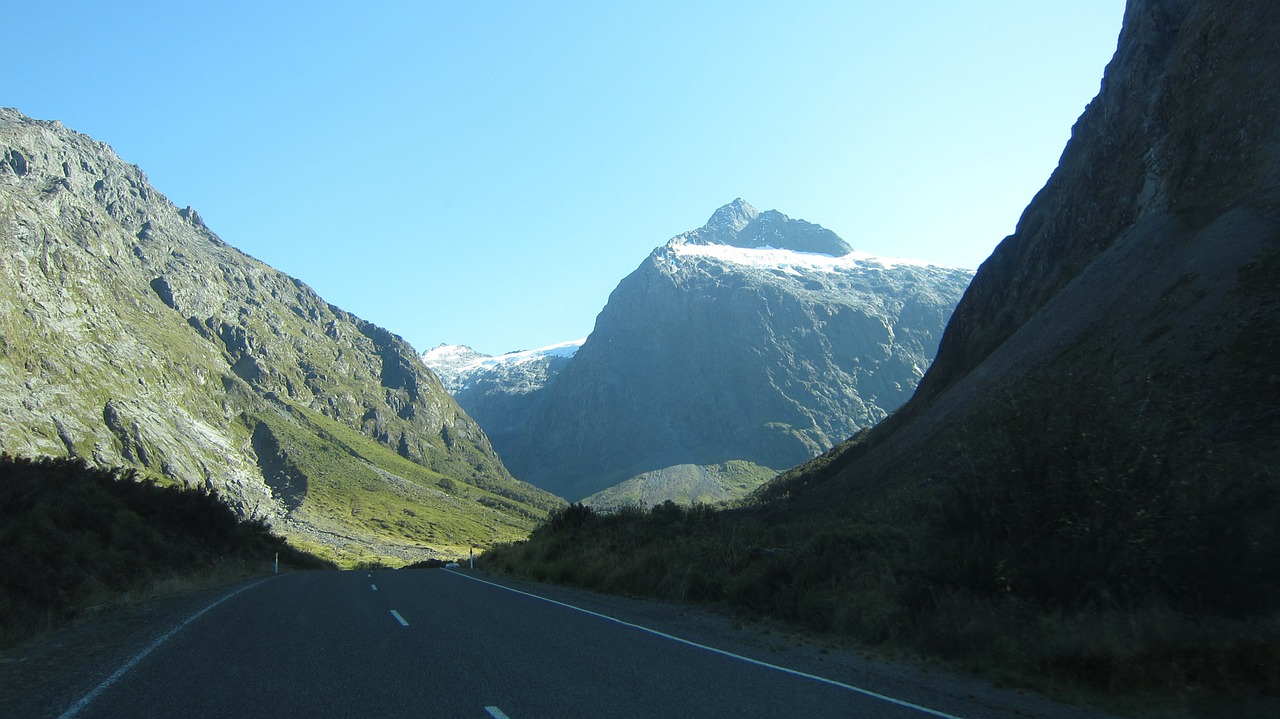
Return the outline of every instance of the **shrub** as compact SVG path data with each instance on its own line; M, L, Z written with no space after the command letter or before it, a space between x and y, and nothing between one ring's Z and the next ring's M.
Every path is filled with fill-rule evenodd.
M135 471L94 468L79 460L63 458L18 459L0 454L0 545L7 549L0 553L0 647L75 617L85 606L169 577L198 574L229 560L257 561L264 570L277 551L285 562L307 567L325 566L321 561L290 548L260 521L242 521L214 492L139 481Z

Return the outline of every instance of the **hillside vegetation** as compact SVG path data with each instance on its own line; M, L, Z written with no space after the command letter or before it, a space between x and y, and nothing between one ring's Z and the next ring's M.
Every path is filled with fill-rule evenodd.
M213 492L138 480L136 469L97 469L70 458L18 458L0 454L0 546L6 548L0 554L0 648L11 646L31 636L72 621L89 610L169 590L272 572L277 554L285 568L325 568L333 565L292 548L260 521L244 521Z
M52 122L36 120L0 107L0 332L0 450L19 455L77 457L95 466L134 468L142 476L216 490L241 517L262 519L299 546L312 548L348 565L369 561L404 563L521 536L563 500L512 478L479 426L458 407L404 339L328 303L304 283L245 255L217 236L192 208L177 208L107 145Z
M1028 398L1004 397L1029 409L1018 421L1002 415L955 430L964 460L949 475L880 494L873 502L847 498L824 509L804 498L804 484L843 465L842 454L855 453L865 434L768 485L752 501L729 507L663 505L604 513L577 504L558 511L525 542L500 547L483 555L483 567L602 591L722 604L736 611L781 619L818 633L841 636L890 653L928 657L1069 697L1106 700L1123 709L1151 702L1157 707L1214 705L1229 697L1280 697L1280 454L1259 442L1235 449L1169 440L1174 429L1114 406L1100 392L1085 389L1072 405L1039 406Z

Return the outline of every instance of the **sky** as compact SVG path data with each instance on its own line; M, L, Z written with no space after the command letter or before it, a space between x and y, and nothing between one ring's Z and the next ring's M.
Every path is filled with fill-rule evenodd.
M106 141L178 207L192 206L224 241L311 286L327 301L405 337L419 352L450 342L493 355L587 336L613 288L661 243L705 223L715 209L737 198L830 228L859 251L975 269L1014 228L1022 211L1053 171L1077 118L1095 95L1119 34L1125 0L720 1L562 2L555 0L420 0L413 2L159 2L52 0L5 8L5 42L0 44L0 103Z

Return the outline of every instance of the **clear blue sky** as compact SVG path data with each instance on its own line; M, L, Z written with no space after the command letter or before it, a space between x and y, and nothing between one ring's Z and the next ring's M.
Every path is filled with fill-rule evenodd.
M401 2L50 2L9 3L0 51L0 103L41 119L54 119L109 144L178 206L192 205L228 243L309 284L327 300L405 337L420 352L442 342L466 344L492 354L586 336L614 286L657 245L704 222L717 207L740 196L752 204L825 225L860 250L975 268L1007 233L1056 165L1073 123L1096 93L1121 27L1124 0L1037 0L762 2L583 2L468 0Z

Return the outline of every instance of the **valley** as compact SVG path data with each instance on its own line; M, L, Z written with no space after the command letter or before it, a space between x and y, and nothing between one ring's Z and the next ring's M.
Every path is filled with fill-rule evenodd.
M740 500L777 473L822 453L846 437L883 419L905 402L932 361L941 332L973 273L923 262L861 254L829 229L736 200L716 210L703 227L678 235L656 249L613 291L590 336L579 342L485 358L465 348L444 346L423 354L466 412L476 419L515 476L568 499L600 506L653 505L672 500L688 503Z
M219 583L266 572L265 555L281 553L300 570L221 593L194 619L84 704L86 717L126 713L137 695L154 699L156 712L407 714L424 706L452 716L499 706L539 714L740 715L1087 715L1050 702L991 710L983 690L942 699L926 680L891 702L828 680L724 662L724 654L611 620L528 595L545 592L605 607L631 606L680 626L683 612L720 611L719 636L755 620L821 641L810 669L835 645L924 664L1128 716L1275 717L1280 710L1280 145L1280 5L1270 0L1128 0L1114 56L1051 173L1015 226L976 271L865 253L826 227L735 199L654 248L617 283L586 338L491 357L459 344L424 351L222 240L192 207L179 208L101 140L0 107L0 443L7 540L11 644L130 604L122 597L191 575ZM476 549L478 570L418 571L468 554ZM568 709L557 689L581 678L589 699ZM93 688L77 674L40 711ZM419 312L467 312L465 297ZM421 270L423 283L449 271L445 262ZM719 704L688 709L713 687ZM53 469L33 482L27 466ZM607 241L612 224L588 232Z
M216 491L243 517L266 522L299 546L349 566L365 562L406 563L431 556L448 556L524 536L560 499L511 477L479 426L462 412L404 339L327 303L301 281L279 272L223 243L191 208L177 208L149 184L141 169L120 160L109 146L61 126L5 109L0 111L0 241L5 247L0 267L0 448L11 455L70 457L102 467L134 468L144 478Z

